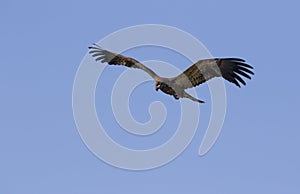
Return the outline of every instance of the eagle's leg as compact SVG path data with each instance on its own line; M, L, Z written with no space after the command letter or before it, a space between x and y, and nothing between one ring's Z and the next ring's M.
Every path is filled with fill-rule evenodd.
M177 100L179 100L179 97L175 94L172 96Z
M195 98L189 94L185 92L184 91L183 97L191 99L193 101L195 101L199 103L206 103L203 101Z

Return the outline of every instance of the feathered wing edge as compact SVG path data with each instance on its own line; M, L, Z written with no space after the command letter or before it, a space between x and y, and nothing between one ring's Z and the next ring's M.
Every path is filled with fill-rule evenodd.
M222 77L228 81L233 83L240 88L240 83L246 86L246 83L241 76L251 79L251 75L255 74L250 70L254 68L246 63L245 60L238 58L216 58L214 59L208 59L200 60L191 66L182 73L173 79L175 83L181 86L185 89L194 87L207 81L215 77Z
M87 47L90 49L89 53L94 57L96 61L99 61L103 63L107 63L110 65L119 65L128 67L133 68L137 68L143 70L150 75L153 79L157 79L158 77L156 73L149 68L144 65L138 61L132 58L124 56L123 55L114 53L107 50L102 49L99 45L95 44L92 45L94 46Z

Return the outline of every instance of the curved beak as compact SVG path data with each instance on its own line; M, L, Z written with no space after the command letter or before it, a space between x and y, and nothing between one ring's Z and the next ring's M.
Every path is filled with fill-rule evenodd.
M160 87L160 84L158 84L155 86L155 90L158 91Z

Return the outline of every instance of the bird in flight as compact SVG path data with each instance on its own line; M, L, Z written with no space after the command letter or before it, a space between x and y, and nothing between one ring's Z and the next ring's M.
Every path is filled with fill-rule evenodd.
M97 61L111 65L118 65L125 66L131 68L135 68L140 69L146 72L154 79L155 83L155 87L156 91L160 90L165 93L173 96L177 100L180 98L186 98L200 103L204 103L204 101L197 99L186 92L185 93L185 89L195 87L215 77L222 77L226 80L240 87L240 83L246 86L246 83L241 76L251 79L250 75L254 75L254 73L250 70L254 68L246 63L245 60L238 58L216 58L199 60L188 68L182 73L175 77L170 78L166 78L158 76L155 72L138 61L132 58L128 57L108 51L103 49L97 44L92 44L94 45L89 47L89 52L95 59Z

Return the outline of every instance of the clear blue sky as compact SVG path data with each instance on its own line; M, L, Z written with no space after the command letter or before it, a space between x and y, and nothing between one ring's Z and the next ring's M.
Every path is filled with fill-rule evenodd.
M1 34L0 38L1 64L0 78L1 98L0 125L1 129L0 142L0 193L11 194L48 194L53 194L140 193L177 193L240 194L267 193L280 194L284 193L295 194L300 192L299 184L300 178L300 132L298 123L300 106L300 99L298 74L300 70L299 59L299 3L295 1L239 1L235 0L223 1L125 1L22 1L12 0L0 2ZM165 166L153 170L138 172L123 170L107 165L92 154L83 143L76 128L72 111L72 88L76 71L90 44L119 29L133 25L153 23L175 26L190 33L203 42L215 57L237 56L247 59L255 68L256 74L246 87L239 89L226 82L227 96L227 114L221 135L211 151L203 157L196 155L209 117L209 97L206 86L197 88L198 96L208 102L200 108L203 120L192 143L177 159ZM185 69L190 64L173 53L168 57L156 57L150 53L142 53L137 50L131 53L137 59L148 59L165 60L172 58L171 62L180 69ZM145 88L155 100L171 101L175 105L172 98L156 93L153 89L153 83L145 84ZM143 122L149 118L147 102L142 105L145 109L141 111L132 106L133 112ZM125 144L133 142L135 147L143 141L126 137L117 137ZM158 132L152 141L146 141L149 145L162 142ZM112 126L116 131L120 129L113 118L104 124ZM138 88L132 98L140 99L141 95ZM122 70L107 70L107 73L122 72ZM161 133L169 138L170 133ZM101 105L100 99L96 104Z

